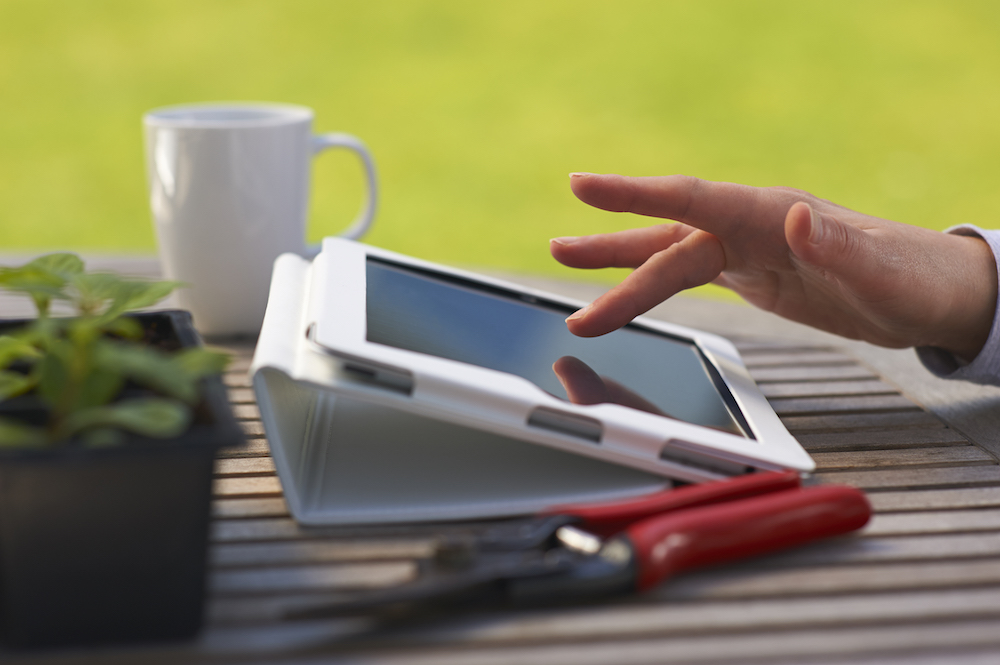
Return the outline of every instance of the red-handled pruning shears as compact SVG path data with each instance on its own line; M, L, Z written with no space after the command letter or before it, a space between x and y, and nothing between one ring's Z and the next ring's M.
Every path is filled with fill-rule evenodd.
M442 542L423 574L413 583L369 593L355 600L296 610L289 615L305 617L360 613L388 607L475 602L522 604L566 603L649 589L672 575L693 568L722 563L792 547L858 529L868 522L871 510L863 493L852 487L838 485L802 487L796 472L767 472L663 491L630 500L607 503L557 506L527 521L519 520L497 525L470 539Z

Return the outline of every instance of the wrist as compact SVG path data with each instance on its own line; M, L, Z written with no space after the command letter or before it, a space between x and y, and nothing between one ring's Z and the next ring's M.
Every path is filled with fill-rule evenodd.
M954 246L958 252L957 272L950 275L953 286L950 291L949 306L940 326L930 345L947 351L966 363L972 362L983 348L989 338L996 313L998 290L998 274L996 258L990 244L969 227L960 227L950 231Z

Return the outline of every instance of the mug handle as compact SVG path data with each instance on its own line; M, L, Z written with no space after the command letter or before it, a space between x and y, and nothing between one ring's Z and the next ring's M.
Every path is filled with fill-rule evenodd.
M344 133L327 133L312 137L313 156L328 149L335 148L345 148L353 151L360 157L365 168L368 187L365 205L358 217L340 236L352 240L357 240L365 234L372 224L376 210L378 194L378 184L376 171L373 158L364 143L358 138L352 135ZM307 255L311 257L316 255L320 250L320 245L312 245L307 248Z

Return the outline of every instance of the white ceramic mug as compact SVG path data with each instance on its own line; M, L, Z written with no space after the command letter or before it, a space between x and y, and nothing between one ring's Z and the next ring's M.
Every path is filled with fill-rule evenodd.
M364 209L342 236L354 239L362 237L373 220L377 198L377 182L373 158L360 140L348 134L312 135L312 110L292 105L233 103L167 107L150 111L144 117L146 152L151 204L164 276L187 284L176 292L177 305L192 312L197 330L208 335L255 334L261 328L274 258L287 251L310 257L320 248L307 246L305 239L312 155L329 148L346 148L359 154L367 173L367 200Z

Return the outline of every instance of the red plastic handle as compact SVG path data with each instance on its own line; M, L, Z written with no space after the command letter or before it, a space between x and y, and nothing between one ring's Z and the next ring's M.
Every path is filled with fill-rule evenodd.
M726 562L804 544L816 539L847 533L863 526L870 518L871 508L863 493L849 486L820 486L811 488L787 490L734 502L697 508L669 515L647 519L628 528L625 533L633 545L639 565L637 588L641 590L653 587L671 575L687 569Z
M543 515L564 514L578 517L582 522L581 526L594 534L605 538L622 531L631 524L656 515L689 508L745 499L751 497L799 487L800 477L796 471L755 473L720 481L715 481L657 492L634 499L595 504L579 504L556 506L546 510Z

